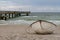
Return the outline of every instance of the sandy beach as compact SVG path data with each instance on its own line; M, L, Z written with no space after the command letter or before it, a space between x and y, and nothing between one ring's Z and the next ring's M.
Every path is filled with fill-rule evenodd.
M17 25L0 25L0 40L60 40L60 26L59 24L53 34L44 34L46 35L38 34L32 34L27 32L26 29L30 26L28 25L19 25L15 24Z

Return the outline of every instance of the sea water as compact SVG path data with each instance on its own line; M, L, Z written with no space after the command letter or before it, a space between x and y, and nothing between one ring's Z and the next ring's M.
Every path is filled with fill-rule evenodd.
M0 24L29 24L29 25L34 22L38 20L46 20L52 22L56 24L60 24L60 12L30 12L32 13L28 15L30 16L22 16L11 19L4 21L6 20L0 20Z

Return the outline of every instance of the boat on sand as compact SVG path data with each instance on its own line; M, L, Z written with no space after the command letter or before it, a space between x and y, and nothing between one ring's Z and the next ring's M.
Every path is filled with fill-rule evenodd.
M45 34L49 33L53 33L56 28L56 24L54 24L54 23L43 20L39 20L35 22L34 22L30 25L31 29L33 29L34 32L37 33ZM33 30L31 30L31 31L32 31Z

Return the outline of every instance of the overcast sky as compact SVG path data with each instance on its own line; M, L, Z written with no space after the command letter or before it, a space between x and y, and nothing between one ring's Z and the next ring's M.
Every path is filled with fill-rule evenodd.
M60 12L60 0L0 0L0 10L4 10L17 11L26 11L39 12Z

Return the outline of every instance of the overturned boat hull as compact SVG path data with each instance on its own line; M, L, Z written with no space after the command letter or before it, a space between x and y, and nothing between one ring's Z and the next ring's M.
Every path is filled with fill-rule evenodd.
M35 32L36 33L53 33L56 28L56 25L54 23L43 20L39 20L37 21L32 23L30 26Z

